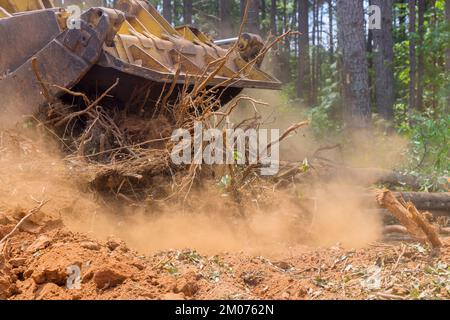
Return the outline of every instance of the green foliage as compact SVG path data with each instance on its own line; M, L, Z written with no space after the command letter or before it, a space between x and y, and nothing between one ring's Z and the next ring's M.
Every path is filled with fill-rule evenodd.
M342 126L341 123L342 98L339 89L339 83L334 79L337 79L337 65L335 63L330 66L328 74L332 74L330 78L325 79L323 87L321 91L319 104L308 111L307 114L310 121L310 126L314 135L318 139L335 135L340 131Z
M406 152L408 162L405 166L405 170L410 174L417 176L421 184L422 189L426 191L431 191L440 189L445 190L448 182L446 180L449 174L450 166L450 115L439 111L434 112L430 111L421 114L417 112L413 113L410 120L411 125L406 122L400 123L398 131L408 137L410 141L409 146Z
M445 23L445 1L437 0L435 6L428 9L425 14L424 28L425 32L423 45L418 45L419 36L418 32L406 35L402 25L394 29L394 36L395 40L394 51L394 70L396 83L395 84L397 100L398 104L407 104L409 96L410 71L409 64L409 51L410 39L415 38L417 46L417 54L423 54L425 59L423 84L424 92L423 96L425 108L441 108L447 105L450 94L450 75L445 72L444 59L446 46L450 43L450 26ZM396 10L398 15L402 12L407 13L407 7L403 4L396 4Z

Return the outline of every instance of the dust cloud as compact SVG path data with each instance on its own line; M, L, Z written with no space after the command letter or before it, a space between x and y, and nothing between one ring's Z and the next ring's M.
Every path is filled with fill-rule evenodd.
M328 246L338 243L347 248L363 247L380 238L382 223L379 216L367 211L360 188L353 186L351 181L340 180L320 182L309 189L316 201L310 209L311 217L305 220L298 206L293 204L291 190L277 193L270 208L262 209L256 201L243 204L247 216L241 217L236 215L229 199L222 194L213 180L211 190L192 195L197 198L195 207L183 208L177 205L156 205L160 208L149 214L145 207L154 205L146 202L140 207L112 206L88 190L85 182L64 158L54 141L49 141L48 135L44 138L34 134L18 134L14 131L2 131L0 137L0 211L17 208L32 208L40 201L46 199L51 200L42 211L60 216L68 228L74 231L86 233L103 240L112 235L121 238L131 247L145 254L161 250L190 248L210 254L225 252L245 252L270 255L305 246ZM392 168L402 162L399 145L404 143L398 137L388 146L384 136L382 140L369 144L365 140L354 144L351 152L332 150L325 154L333 161L339 161L354 166L372 166ZM281 153L285 159L300 161L310 156L320 146L307 131L290 138ZM282 99L271 92L258 95L270 105L264 112L271 127L286 128L301 117L301 112L297 110L286 113L275 111L272 106L283 108ZM304 195L298 194L293 197L301 203ZM245 117L244 110L238 117Z

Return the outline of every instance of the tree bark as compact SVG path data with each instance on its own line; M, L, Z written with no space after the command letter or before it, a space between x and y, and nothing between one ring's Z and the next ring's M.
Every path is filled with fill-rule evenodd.
M394 93L394 75L393 68L394 50L393 52L392 18L393 0L372 0L372 3L380 7L382 16L381 29L372 30L374 39L375 88L376 103L378 112L384 119L391 120L393 117L393 107L395 98Z
M316 104L317 94L317 81L316 77L317 61L317 40L318 18L318 0L313 0L313 17L312 40L312 44L313 48L312 53L312 59L311 86L311 95L310 102L313 106L314 105Z
M193 10L193 0L183 0L183 20L184 24L188 25L192 25L193 21L192 22Z
M409 8L409 37L410 41L409 48L409 57L410 63L409 61L410 69L409 74L410 78L409 87L409 110L411 115L412 110L416 109L416 42L415 38L416 28L416 0L409 0L408 6Z
M315 96L314 100L316 104L318 99L318 98L321 88L321 79L322 57L322 51L321 49L322 45L323 23L323 7L318 4L317 13L318 24L317 31L316 61L316 68L315 73L316 73L315 77L316 81L315 90Z
M310 104L310 94L311 86L310 71L309 36L309 4L308 0L298 0L298 7L299 15L298 19L299 23L299 50L298 73L297 91L298 95L305 103Z
M450 43L447 43L446 54L446 70L450 75ZM450 0L446 0L446 15L447 25L450 26ZM450 96L448 99L448 105L450 105Z
M173 21L172 16L173 11L172 8L172 1L170 0L163 0L163 15L166 20L170 23L172 24Z
M337 13L339 33L340 36L343 62L343 79L344 121L348 129L366 129L370 127L371 121L371 114L368 81L368 66L366 56L366 44L364 26L364 13L363 2L359 0L337 0Z
M267 18L267 7L266 0L260 0L260 7L261 21L265 21ZM263 34L267 34L267 30L266 25L261 25L261 32L263 32Z
M272 35L276 35L277 33L277 27L276 23L277 13L277 0L271 0L271 11L270 15L271 17L271 22L270 27Z
M368 67L369 71L374 69L374 59L373 55L374 51L374 37L373 30L369 28L367 34L367 43ZM374 79L373 72L369 72L369 78L368 82L369 88L369 92L370 102L374 101L375 92L374 91L375 88L374 83ZM369 0L369 6L373 4L373 0Z
M249 2L248 11L248 15L246 23L245 22L246 29L248 32L258 34L260 33L259 22L259 9L260 5L259 0L241 0L241 17L243 16L244 12L247 2Z
M328 0L328 13L329 31L328 29L329 35L329 59L330 63L333 63L334 61L334 48L333 29L333 7L332 0Z
M424 110L424 104L423 106L424 101L423 97L424 91L424 80L425 68L424 43L424 37L425 33L424 18L426 7L425 0L418 0L418 26L419 38L418 47L419 51L418 54L417 77L417 99L416 103L419 110Z
M226 38L232 36L233 32L233 27L231 18L232 12L232 5L231 1L227 0L220 0L219 5L220 30L219 31L220 35L222 38Z

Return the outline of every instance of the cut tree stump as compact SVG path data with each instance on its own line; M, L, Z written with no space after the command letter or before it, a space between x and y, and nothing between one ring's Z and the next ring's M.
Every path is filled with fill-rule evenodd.
M401 224L405 227L412 237L423 243L429 242L434 249L439 249L442 245L437 231L426 219L423 213L420 213L411 202L406 203L403 198L397 198L390 190L385 189L377 191L377 202L383 207L389 210L389 212L399 220Z

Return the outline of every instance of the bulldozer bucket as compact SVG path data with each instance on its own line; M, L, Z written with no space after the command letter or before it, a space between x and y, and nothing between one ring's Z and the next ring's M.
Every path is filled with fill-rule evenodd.
M102 52L102 48L114 22L106 15L102 9L91 9L84 13L81 18L80 29L69 29L63 30L58 20L59 11L52 9L32 11L0 19L0 41L3 45L0 51L0 96L2 97L1 112L2 125L9 125L16 122L24 116L30 116L37 112L39 107L48 100L63 95L63 88L71 88L77 84L98 60Z
M64 95L64 88L79 90L89 95L95 95L111 86L119 78L119 84L111 93L119 103L125 103L133 92L147 90L145 105L152 107L163 91L175 84L175 89L169 101L173 101L183 86L192 85L200 79L209 78L207 87L217 87L217 97L223 105L246 88L277 89L281 87L281 82L259 69L260 61L252 60L259 51L260 41L247 41L246 45L231 52L216 45L214 41L194 27L188 26L172 27L153 6L143 1L131 0L119 0L118 9L100 8L91 8L80 17L81 28L69 28L66 24L71 15L62 8L54 8L51 0L0 0L0 40L3 45L0 51L0 94L2 101L0 112L19 117L35 113L38 107L47 101ZM247 39L259 39L252 37L247 35Z

